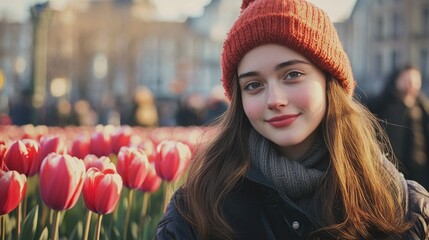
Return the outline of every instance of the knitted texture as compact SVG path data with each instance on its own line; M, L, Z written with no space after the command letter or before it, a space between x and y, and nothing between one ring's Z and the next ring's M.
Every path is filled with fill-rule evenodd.
M238 64L247 52L260 45L272 43L283 45L290 48L304 56L316 65L339 81L348 94L352 96L356 84L353 78L351 66L348 58L343 48L335 28L326 13L319 8L305 0L244 0L242 4L240 15L231 28L224 43L221 59L222 73L222 83L227 97L231 100L232 82L237 72Z
M272 145L269 140L262 136L257 131L253 129L250 134L249 139L249 150L251 162L251 166L256 168L266 179L270 183L280 192L285 194L292 200L302 199L312 193L316 188L320 186L321 182L325 175L329 165L328 151L321 138L316 140L310 149L302 158L295 160L290 160L277 152Z

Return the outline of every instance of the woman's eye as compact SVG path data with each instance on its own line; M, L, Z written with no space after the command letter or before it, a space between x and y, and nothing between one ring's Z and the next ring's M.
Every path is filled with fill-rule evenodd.
M245 86L246 91L247 90L252 90L256 89L261 86L261 83L257 82L252 82L248 84Z
M300 77L302 74L302 73L294 71L295 72L291 72L287 74L286 73L285 79L292 79Z

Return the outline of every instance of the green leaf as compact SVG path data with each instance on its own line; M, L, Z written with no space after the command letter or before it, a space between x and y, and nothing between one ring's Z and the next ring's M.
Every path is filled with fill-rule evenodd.
M49 236L48 228L46 227L45 227L40 235L39 240L48 240Z
M12 237L12 230L16 228L17 220L15 216L11 216L11 214L5 214L7 215L3 215L5 223L5 228L6 226L5 232L6 230L6 236Z
M136 222L132 221L134 222L131 222L130 226L132 239L137 239L139 226Z
M35 206L29 213L26 217L23 223L22 228L21 234L19 239L24 240L34 239L37 226L38 216L38 206Z
M152 220L150 216L146 216L144 220L143 228L139 229L140 233L139 239L144 239L142 240L148 239L148 231L150 231L150 229L148 229L150 225L151 221Z
M113 233L112 238L113 239L121 239L120 237L121 235L119 229L115 226L113 226L112 233Z
M80 220L76 225L71 234L69 237L70 240L79 239L83 239L83 224Z

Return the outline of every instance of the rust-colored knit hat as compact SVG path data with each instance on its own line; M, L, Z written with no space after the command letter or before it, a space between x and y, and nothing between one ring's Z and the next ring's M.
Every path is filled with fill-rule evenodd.
M242 4L240 15L233 25L229 32L225 41L221 58L222 72L222 81L227 97L231 99L232 82L237 72L238 64L247 52L256 47L264 44L273 43L284 45L298 52L307 58L324 71L329 73L340 82L343 87L348 94L352 95L356 84L353 77L350 62L342 46L335 28L326 13L319 8L305 0L244 0Z

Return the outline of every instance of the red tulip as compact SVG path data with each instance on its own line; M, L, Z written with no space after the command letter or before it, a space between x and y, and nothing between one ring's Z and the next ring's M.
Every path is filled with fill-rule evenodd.
M148 172L149 164L148 159L145 153L134 148L126 147L122 147L119 152L118 155L117 167L117 171L122 178L125 186L131 189L135 189L139 187L143 182L146 177Z
M25 194L27 185L26 176L15 171L9 171L7 172L0 170L0 216L6 214L7 214L16 208L23 198Z
M104 156L108 156L112 151L112 141L110 133L105 129L101 129L94 132L91 137L90 148L90 153L95 155L99 157Z
M132 132L131 127L127 126L123 126L119 128L116 131L112 136L111 143L112 141L112 152L116 154L118 154L119 151L121 147L126 146L130 146L132 136Z
M178 178L183 172L191 158L191 153L190 149L187 145L180 142L175 141L163 140L157 147L157 153L155 163L155 168L158 175L159 176L167 181L172 181Z
M149 139L145 138L139 143L137 147L145 152L147 156L150 163L152 163L155 161L156 155L156 151L154 143Z
M92 154L88 154L84 159L84 163L86 168L86 170L88 170L92 167L94 167L101 171L102 171L109 168L115 170L116 172L116 168L115 165L111 162L109 157L105 156L100 157L100 158Z
M95 168L90 168L86 174L82 191L85 203L88 209L93 212L100 214L108 214L114 211L120 197L123 182L121 177L115 170L111 169L106 169L102 171Z
M146 192L154 192L158 190L159 189L162 182L162 179L158 176L156 172L153 164L150 164L149 170L147 175L144 181L140 187L139 188L141 191Z
M79 135L78 137L73 140L69 155L82 159L84 159L90 152L90 145L91 139L86 135Z
M40 170L40 192L43 202L52 209L57 210L65 210L71 208L76 204L82 189L85 172L85 166L82 160L68 155L62 155L55 153L51 153L43 160Z
M40 140L40 152L39 156L40 162L49 154L53 152L56 153L63 154L67 151L64 150L66 149L64 141L59 138L60 137L54 136L43 136Z
M38 173L40 167L39 150L40 148L39 143L34 140L30 139L22 139L24 140L19 140L12 143L12 144L6 152L4 158L4 162L6 166L9 170L15 170L22 174L25 174L28 178Z

